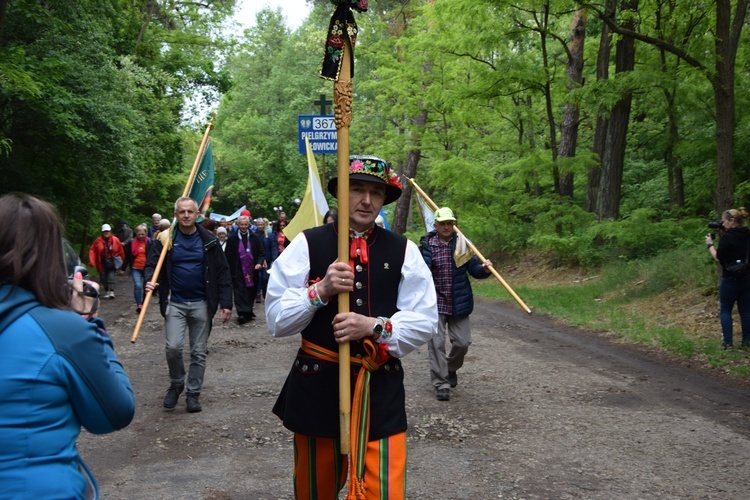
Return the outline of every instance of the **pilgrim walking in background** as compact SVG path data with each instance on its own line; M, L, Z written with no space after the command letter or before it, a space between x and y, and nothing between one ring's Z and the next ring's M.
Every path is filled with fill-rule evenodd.
M164 398L163 407L169 410L174 409L183 390L187 387L186 408L189 413L199 412L203 409L199 399L202 389L206 363L207 343L212 319L220 305L222 322L230 321L232 305L232 288L230 271L217 237L195 222L199 214L196 202L190 197L180 197L175 204L174 215L178 222L158 280L153 275L163 247L160 240L154 241L145 270L146 290L153 290L158 286L161 291L159 295L161 315L165 318L166 356L169 373L170 385ZM187 375L183 359L184 340L186 331L189 335L190 361Z
M437 304L439 320L437 333L428 344L430 365L431 381L436 390L436 399L447 402L450 398L450 388L455 388L458 383L457 371L462 367L471 342L469 316L473 310L473 295L468 275L478 279L488 278L492 273L487 270L492 264L490 260L481 261L474 255L467 262L457 265L455 256L459 237L454 228L456 219L451 209L446 206L437 210L434 215L434 230L421 238L420 247L425 262L431 270L437 295ZM446 355L445 336L447 332L451 343L450 352ZM463 250L459 248L458 255L465 254Z
M134 286L134 296L136 304L136 313L140 314L143 305L144 295L144 271L146 266L148 255L152 245L151 239L147 236L148 228L144 223L135 228L135 235L130 244L130 259L131 275Z
M237 219L238 231L227 238L226 257L231 271L234 294L234 304L237 312L239 324L243 324L255 318L254 310L259 273L265 262L265 255L262 242L259 236L250 230L250 217L242 215Z
M96 268L100 276L100 285L105 290L103 298L111 299L115 299L115 292L116 274L124 261L125 257L125 253L122 245L119 239L112 234L111 225L104 223L101 229L101 236L96 239L92 244L89 250L89 265Z

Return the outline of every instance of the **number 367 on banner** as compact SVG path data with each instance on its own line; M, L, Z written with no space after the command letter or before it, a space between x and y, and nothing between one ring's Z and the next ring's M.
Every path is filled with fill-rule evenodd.
M305 139L307 137L315 154L337 154L337 142L335 120L333 115L298 115L298 146L300 154L306 154Z

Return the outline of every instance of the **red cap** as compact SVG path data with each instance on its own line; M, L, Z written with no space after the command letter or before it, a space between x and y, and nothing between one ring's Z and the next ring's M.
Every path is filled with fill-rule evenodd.
M245 209L244 209L240 212L240 216L244 216L251 217L251 213L249 210Z

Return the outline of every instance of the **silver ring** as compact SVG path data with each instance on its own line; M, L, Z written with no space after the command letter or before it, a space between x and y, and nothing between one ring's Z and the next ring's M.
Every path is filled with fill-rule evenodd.
M344 284L346 280L346 278L342 278L341 280L342 284Z

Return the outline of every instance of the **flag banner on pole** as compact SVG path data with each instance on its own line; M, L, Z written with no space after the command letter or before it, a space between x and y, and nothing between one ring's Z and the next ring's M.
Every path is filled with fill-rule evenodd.
M462 233L458 232L456 234L456 246L453 257L457 268L468 262L474 254L470 247L471 247L471 242ZM424 222L427 234L428 233L434 230L434 213L420 194L416 192L417 199L420 209L420 213Z
M426 232L428 233L434 230L434 213L429 207L421 195L417 191L416 195L420 210L420 213L425 226Z
M246 205L243 206L236 210L233 214L229 215L225 215L216 213L211 213L210 216L211 219L218 222L223 218L227 220L228 222L236 220L240 215L242 211L246 209Z
M454 261L457 267L461 266L468 262L474 255L474 253L471 249L471 242L461 233L456 232L456 247L454 253Z
M318 170L314 155L308 139L305 138L307 152L308 168L308 179L304 197L296 214L283 231L284 235L291 241L298 234L304 230L317 226L322 225L324 215L329 209L328 204L321 186Z
M198 204L200 216L198 222L200 223L203 219L203 215L207 212L210 206L214 184L214 165L212 153L212 148L210 142L206 146L199 168L196 173L189 195Z

